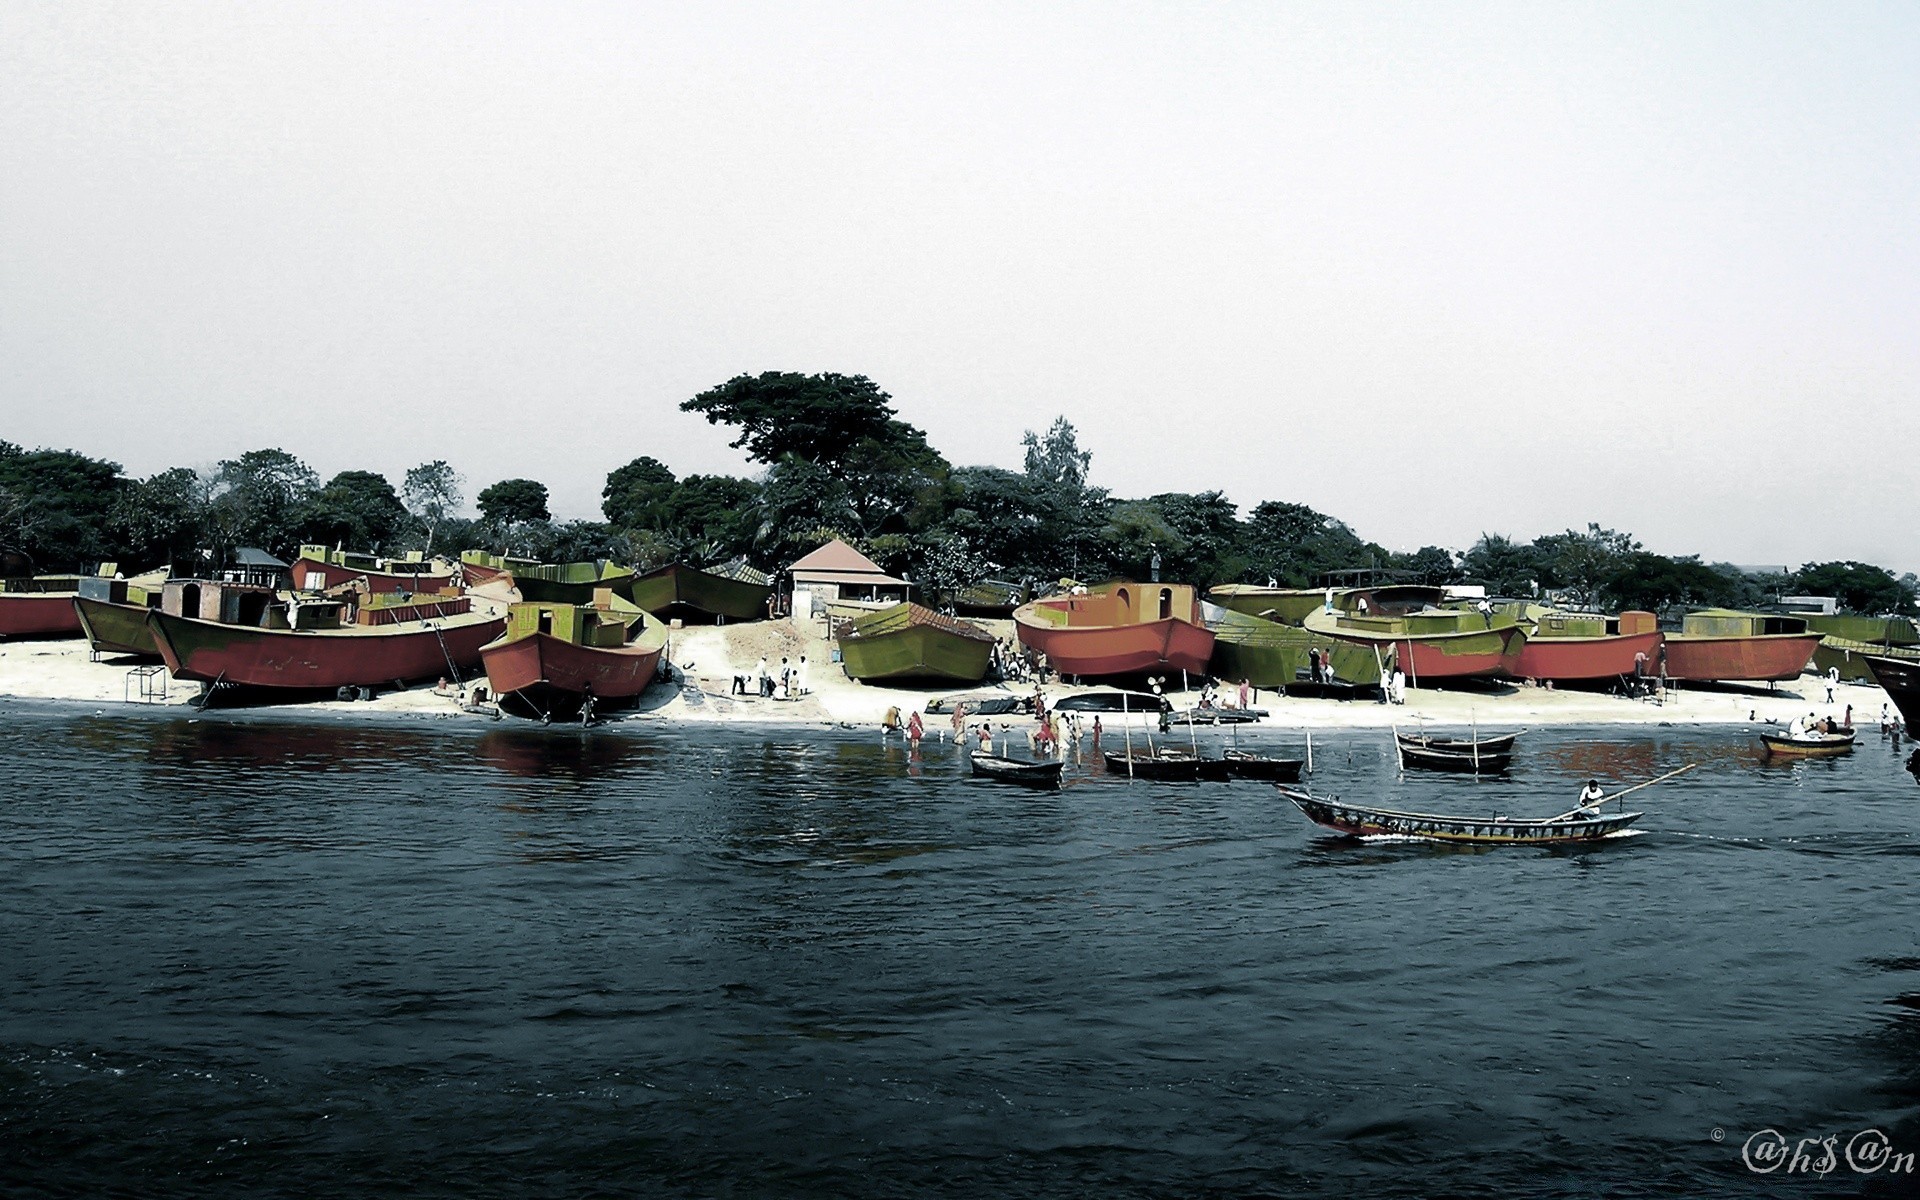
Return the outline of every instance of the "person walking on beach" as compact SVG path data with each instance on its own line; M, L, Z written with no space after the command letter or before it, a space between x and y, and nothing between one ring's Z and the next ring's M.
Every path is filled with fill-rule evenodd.
M1827 703L1831 704L1835 703L1834 694L1835 688L1839 682L1840 674L1838 666L1830 666L1826 674Z
M896 705L888 708L883 718L883 738L888 734L901 728L900 708Z
M764 655L758 659L755 669L755 685L757 694L764 698L771 693L768 663Z
M798 695L804 695L809 694L808 667L807 657L804 653L800 655L796 671L796 683Z

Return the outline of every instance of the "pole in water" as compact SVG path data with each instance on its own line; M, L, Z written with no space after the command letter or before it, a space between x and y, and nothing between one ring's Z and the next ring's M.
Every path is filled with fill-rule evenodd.
M1306 770L1310 775L1313 771L1313 747L1311 729L1307 729L1306 734Z

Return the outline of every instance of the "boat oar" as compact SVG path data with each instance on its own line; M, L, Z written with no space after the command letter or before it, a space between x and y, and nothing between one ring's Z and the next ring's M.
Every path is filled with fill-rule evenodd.
M1696 768L1697 763L1690 763L1682 767L1609 796L1604 796L1599 800L1592 803L1579 806L1572 810L1549 819L1555 821L1568 819L1590 808L1596 809L1607 802L1619 799L1631 793L1675 777Z

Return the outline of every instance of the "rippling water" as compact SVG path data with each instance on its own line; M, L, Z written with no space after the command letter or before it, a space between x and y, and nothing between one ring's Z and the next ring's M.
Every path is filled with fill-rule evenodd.
M939 742L916 760L868 735L625 726L591 732L420 720L356 724L311 714L164 714L0 704L8 786L0 837L0 1192L63 1195L639 1195L1752 1194L1738 1146L1763 1126L1798 1137L1885 1128L1899 1150L1920 1151L1919 787L1871 733L1852 759L1771 767L1738 730L1534 731L1509 782L1394 776L1384 733L1318 736L1315 789L1431 810L1561 811L1586 777L1637 779L1697 759L1700 771L1645 793L1645 835L1577 852L1360 844L1324 838L1263 785L1157 785L1081 776L1055 795L977 784ZM1859 1188L1846 1168L1797 1192Z

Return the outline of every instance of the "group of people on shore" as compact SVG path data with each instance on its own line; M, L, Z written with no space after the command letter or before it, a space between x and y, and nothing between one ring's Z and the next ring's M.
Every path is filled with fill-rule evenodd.
M1014 638L996 639L990 658L991 672L1005 682L1047 682L1049 673L1045 655L1034 656Z
M787 657L782 657L777 671L770 669L767 656L760 656L751 674L737 674L733 677L731 695L753 694L765 699L792 700L808 693L808 660L802 653L796 663L791 663ZM749 683L754 690L749 693Z

